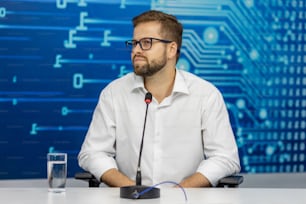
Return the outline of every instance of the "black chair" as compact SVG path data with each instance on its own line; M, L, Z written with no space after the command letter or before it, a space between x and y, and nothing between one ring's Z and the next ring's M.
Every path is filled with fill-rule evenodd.
M234 188L239 186L243 181L243 176L241 175L232 175L223 178L219 180L218 184L216 187L230 188ZM88 186L91 187L99 187L101 183L101 182L94 177L91 173L87 172L81 172L75 174L75 179L82 180L88 182Z
M243 181L244 177L241 175L232 175L230 176L225 177L221 179L220 179L216 187L220 187L235 188L239 186Z

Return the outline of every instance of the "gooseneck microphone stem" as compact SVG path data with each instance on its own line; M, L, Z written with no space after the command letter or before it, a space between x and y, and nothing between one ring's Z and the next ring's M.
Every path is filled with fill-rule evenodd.
M135 199L146 199L159 198L160 196L160 189L158 188L146 186L142 185L141 166L141 160L143 147L145 131L147 116L149 104L151 103L152 99L152 95L149 91L145 96L146 109L144 123L141 141L139 152L139 156L138 161L136 176L136 185L132 186L125 186L120 188L120 197L122 198Z
M143 131L142 135L140 148L138 160L138 163L136 175L136 185L142 185L141 167L141 162L143 146L145 131L147 116L148 108L152 98L152 94L151 96L147 95L151 93L148 92L146 95L145 99L146 105L146 109L144 122Z

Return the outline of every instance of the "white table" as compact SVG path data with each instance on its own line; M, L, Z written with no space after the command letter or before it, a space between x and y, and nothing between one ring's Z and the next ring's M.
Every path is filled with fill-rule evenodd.
M185 189L187 194L188 201L186 202L182 190L178 188L161 188L161 197L157 199L141 200L137 200L121 199L119 195L119 188L67 188L65 193L52 193L48 192L47 188L0 188L0 199L2 204L59 204L63 203L68 204L144 204L186 204L184 203L193 204L306 204L306 189L280 189L244 188L193 188Z

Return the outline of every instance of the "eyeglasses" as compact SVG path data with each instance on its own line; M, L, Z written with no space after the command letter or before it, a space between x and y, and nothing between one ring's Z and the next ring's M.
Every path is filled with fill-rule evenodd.
M125 42L127 48L134 49L137 45L138 44L139 44L141 49L145 51L146 50L147 50L151 49L153 40L154 40L164 43L169 43L173 42L173 41L161 39L155 38L143 38L137 41L138 40L129 40Z

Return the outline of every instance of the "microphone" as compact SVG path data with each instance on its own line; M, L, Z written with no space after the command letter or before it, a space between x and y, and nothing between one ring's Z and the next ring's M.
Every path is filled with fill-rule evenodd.
M134 186L129 186L121 187L120 190L120 197L122 198L135 199L146 199L159 198L160 196L160 188L150 187L142 185L141 166L141 161L143 146L146 124L148 108L152 100L152 94L148 91L145 96L146 109L144 123L141 141L139 153L137 169L136 176L136 185Z
M145 96L146 109L144 123L142 136L140 148L138 160L138 163L136 175L136 185L142 185L141 168L141 161L143 146L144 137L145 133L146 122L148 109L150 102L151 104L152 98L152 94L149 92L147 92Z

